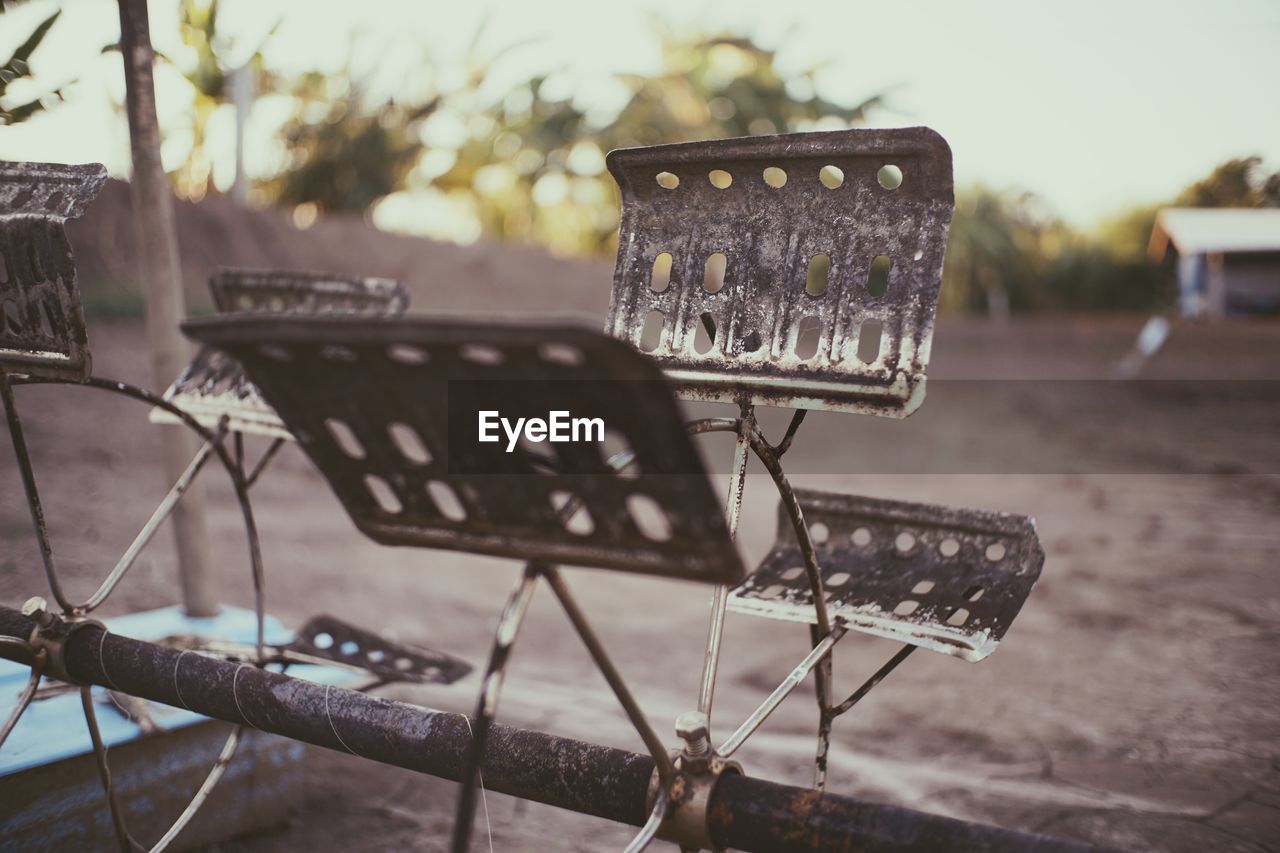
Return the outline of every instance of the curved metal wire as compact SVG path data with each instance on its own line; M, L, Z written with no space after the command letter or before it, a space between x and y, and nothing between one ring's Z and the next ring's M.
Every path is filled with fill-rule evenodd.
M232 482L246 531L254 592L256 626L255 649L257 666L265 664L265 578L256 523L248 495L249 485L256 479L279 446L274 443L259 461L250 478L245 475L241 452L233 459L222 442L226 433L226 419L211 431L182 410L149 391L126 383L94 377L83 383L50 378L0 375L0 387L41 550L51 591L66 615L77 618L101 605L107 599L199 473L211 454L217 455ZM105 580L84 605L74 606L63 592L53 559L42 509L10 385L52 384L85 386L131 398L169 412L204 440L201 448ZM117 839L123 850L144 849L128 832L111 779L106 750L97 723L89 687L81 690L82 706ZM162 851L185 829L221 779L238 746L243 728L238 726L229 734L214 764L189 803L152 850ZM6 738L33 695L40 679L35 666L24 698L3 731Z

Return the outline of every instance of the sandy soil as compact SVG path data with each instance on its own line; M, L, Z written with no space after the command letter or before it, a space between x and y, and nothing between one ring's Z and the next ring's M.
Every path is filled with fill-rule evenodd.
M1197 382L1097 383L1132 340L1141 319L1046 318L1003 325L963 320L939 325L931 375L939 380L921 412L904 423L825 414L810 416L789 464L799 484L897 498L1025 512L1036 516L1048 556L1041 582L996 655L979 665L918 653L836 728L830 789L949 815L1156 851L1267 850L1280 846L1280 586L1275 567L1280 553L1280 408L1271 382L1280 370L1280 326L1261 323L1179 327L1146 375ZM503 561L378 547L360 537L302 455L290 447L255 492L270 580L269 609L292 626L325 611L482 662L500 605L519 569ZM86 590L123 547L164 488L149 452L155 433L135 406L86 389L19 389L62 565L73 589ZM450 784L317 750L301 808L280 831L236 842L243 849L440 849L451 819L454 789ZM688 584L570 569L571 580L658 730L693 704L705 630L706 591ZM641 749L546 590L537 596L511 671L500 716L506 723ZM806 634L801 626L730 616L717 708L724 725L744 715L803 654ZM488 803L494 849L608 849L626 841L627 829L491 794ZM814 713L807 690L797 694L739 755L749 773L806 784ZM5 451L0 454L0 602L13 606L43 587L15 468ZM248 606L247 567L233 503L221 479L209 476L211 532L225 600ZM168 539L156 543L107 607L114 612L165 605L177 597ZM91 329L98 373L147 383L140 327L122 322ZM758 466L749 481L741 544L751 566L771 544L776 501ZM894 650L888 642L854 635L837 649L837 689L850 689ZM389 694L437 707L469 712L479 679L474 675L450 688L393 688ZM732 449L726 438L705 438L706 455L723 473ZM765 422L775 433L786 420L770 412Z

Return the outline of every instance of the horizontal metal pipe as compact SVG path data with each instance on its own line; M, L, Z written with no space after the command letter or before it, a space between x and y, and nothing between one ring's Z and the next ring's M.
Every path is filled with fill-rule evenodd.
M63 657L68 675L77 681L105 686L121 692L384 763L457 781L462 775L471 736L466 717L260 670L252 665L216 659L111 634L88 623L66 637ZM711 798L709 821L713 839L722 846L749 851L800 850L936 851L969 850L1063 853L1093 849L1077 843L961 821L750 778L726 775ZM646 818L645 801L654 763L648 756L541 733L493 725L482 773L487 789L639 827ZM29 637L37 622L8 607L0 607L0 636ZM0 656L25 663L30 659L16 645L0 644Z

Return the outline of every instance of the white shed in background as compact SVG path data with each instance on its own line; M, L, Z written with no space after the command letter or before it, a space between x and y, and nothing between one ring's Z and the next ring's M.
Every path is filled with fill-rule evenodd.
M1149 246L1149 255L1154 262L1161 263L1172 250L1177 255L1177 274L1180 310L1184 316L1221 316L1227 314L1280 312L1280 208L1166 208L1159 211Z

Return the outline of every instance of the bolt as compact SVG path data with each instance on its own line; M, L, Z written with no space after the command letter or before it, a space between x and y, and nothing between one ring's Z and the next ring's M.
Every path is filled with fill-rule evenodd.
M41 628L46 628L51 624L54 618L48 611L48 603L43 597L37 596L33 596L23 603L21 608L21 612L24 617L32 618L34 617Z
M684 752L686 756L695 758L706 755L711 749L709 739L709 720L705 713L694 711L681 714L675 722L676 733L685 743Z

